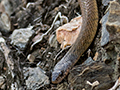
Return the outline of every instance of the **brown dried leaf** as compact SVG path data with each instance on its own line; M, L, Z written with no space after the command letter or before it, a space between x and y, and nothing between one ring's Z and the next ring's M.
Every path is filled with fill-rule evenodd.
M78 17L77 17L71 20L69 23L65 24L57 29L56 31L57 41L61 44L61 48L64 49L66 46L71 45L75 42L80 32L81 28L82 21L82 17L80 16Z

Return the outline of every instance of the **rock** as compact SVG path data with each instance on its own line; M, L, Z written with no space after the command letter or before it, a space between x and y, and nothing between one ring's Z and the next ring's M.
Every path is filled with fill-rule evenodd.
M3 5L5 9L5 12L10 16L11 15L13 11L13 7L10 2L10 0L2 0L1 3L1 5ZM15 7L14 6L14 8L15 8Z
M5 79L1 76L0 77L0 87L2 90L5 89L5 85L4 82L5 84Z
M116 59L118 52L119 54L120 48L120 4L118 2L112 1L111 0L109 7L109 12L108 10L109 14L108 19L106 23L106 28L109 34L109 42L104 48L106 51L108 55L106 56L110 57L110 59L114 60L116 63L117 59Z
M0 31L3 33L7 33L11 31L11 21L9 16L6 12L2 12L2 14L0 16Z
M95 61L90 57L86 58L88 59L81 65L89 65Z
M108 18L106 24L106 28L109 34L109 44L108 42L105 46L104 44L104 48L103 48L105 52L104 56L103 54L104 57L102 57L104 62L107 64L109 63L110 64L113 66L116 73L116 75L114 75L115 79L117 78L119 74L118 65L117 63L119 63L117 59L117 56L119 56L120 50L120 5L119 3L115 1L111 1L109 7L109 9L107 13L109 13ZM114 63L116 64L113 64Z
M48 77L44 74L43 70L38 67L34 68L28 68L24 67L24 74L25 80L27 87L27 89L34 90L40 89L42 87L49 84L50 82Z
M0 3L0 12L5 12L5 9L4 5Z
M14 27L13 26L12 22L11 21L11 14L13 14L13 13L20 4L20 1L22 0L16 0L18 1L14 0L2 0L0 4L0 14L1 12L0 17L0 30L2 33L2 34L7 36L10 31L12 31ZM18 3L19 1L19 5Z
M109 13L108 11L102 18L101 21L102 27L102 31L101 42L101 46L102 46L106 45L109 41L109 34L106 28L106 23L108 19Z
M120 51L120 5L119 3L115 1L111 1L109 7L109 11L108 9L109 14L108 19L106 23L106 28L109 34L109 43L106 45L105 45L103 49L104 49L105 53L103 56L106 56L101 58L105 58L103 60L106 64L111 65L114 70L114 72L113 79L116 80L120 74L119 69L120 63L119 59L120 53L119 55Z
M102 0L102 4L105 6L107 6L108 5L110 1L113 1L111 0Z
M22 2L22 0L2 0L0 4L4 7L4 10L10 17L12 13L13 15L13 13Z
M37 57L38 58L40 59L41 57L39 49L38 49L36 50L27 56L27 58L29 61L29 62L33 63Z
M120 32L119 34L120 30L120 7L119 3L115 1L105 0L104 2L109 2L110 1L110 3L107 10L109 11L103 16L103 17L101 21L102 25L102 35L101 42L101 46L105 46L108 42L113 43L120 43L119 38L120 40ZM111 47L113 45L112 43L111 46L110 45L106 45L110 47Z
M120 6L118 2L112 1L111 0L110 4L109 8L110 6L109 11L109 15L106 25L106 27L110 35L110 41L112 41L114 43L119 43L120 45Z
M55 35L50 35L49 40L50 47L53 47L57 49L58 45L57 40Z
M35 56L31 54L30 53L27 57L27 58L29 61L29 62L33 63L35 59Z
M54 28L56 28L60 27L61 23L61 21L59 20L57 20L54 25ZM62 25L63 25L63 24L62 23Z
M85 64L83 65L79 65L73 68L68 77L68 81L70 85L71 88L72 86L73 90L83 90L81 89L89 90L93 90L91 89L98 90L108 90L111 86L112 88L113 82L112 78L111 80L111 76L113 73L113 69L109 66L106 65L106 64L98 62L94 62L94 63L86 65ZM95 87L91 86L90 83L95 84L96 84Z
M34 31L31 29L33 28L31 25L31 27L19 29L14 30L11 36L10 35L11 40L11 44L12 44L18 47L19 49L24 50L25 49L30 37L33 35Z

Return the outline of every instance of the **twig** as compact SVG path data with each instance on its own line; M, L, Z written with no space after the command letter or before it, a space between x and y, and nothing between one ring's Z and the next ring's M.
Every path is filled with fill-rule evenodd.
M116 90L120 85L120 76L119 78L115 83L113 87L108 90Z
M88 67L84 69L78 76L80 76L84 74L84 72L85 72L91 68Z
M88 81L85 83L93 87L90 89L93 90L94 87L99 85L100 83L97 81L96 81L92 83Z
M30 50L32 50L34 45L36 45L36 44L41 42L46 35L48 35L48 34L52 29L55 23L59 16L60 19L64 19L62 18L66 19L67 23L68 22L68 18L64 17L66 16L61 16L61 12L58 12L58 13L55 18L51 26L46 33L42 34L41 38L35 42L31 45Z

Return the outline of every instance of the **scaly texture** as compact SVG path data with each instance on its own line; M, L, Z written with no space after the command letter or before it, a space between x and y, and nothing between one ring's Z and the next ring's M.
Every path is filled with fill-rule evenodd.
M80 32L78 37L77 39L70 49L62 59L58 62L54 68L54 71L52 73L52 83L56 84L61 82L64 78L69 72L74 65L79 59L81 55L85 52L90 45L93 40L97 30L98 22L98 14L96 0L77 0L79 1L82 13L82 17L83 17L82 21L82 25L81 32Z

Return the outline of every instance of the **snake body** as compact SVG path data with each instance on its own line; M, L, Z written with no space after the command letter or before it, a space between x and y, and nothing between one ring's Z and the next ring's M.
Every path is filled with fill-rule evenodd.
M78 37L77 39L70 49L60 61L56 64L52 73L52 83L56 84L61 82L67 75L72 68L79 59L81 55L85 52L92 42L96 33L98 24L98 12L97 7L96 0L78 0L78 1L80 4L81 9L82 13L82 23L81 32L80 32Z

